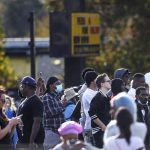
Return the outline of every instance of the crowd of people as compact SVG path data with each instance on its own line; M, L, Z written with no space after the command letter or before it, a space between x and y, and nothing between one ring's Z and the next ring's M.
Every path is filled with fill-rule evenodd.
M150 73L145 74L141 73L136 73L133 75L127 68L120 68L115 70L112 80L107 73L97 73L94 68L87 68L89 67L83 69L81 76L83 80L82 84L76 87L68 87L64 90L63 82L58 77L52 76L46 82L41 76L36 80L29 76L23 77L18 88L18 93L20 97L20 104L16 108L14 99L8 95L7 91L2 85L0 88L0 149L13 150L27 150L25 149L34 150L80 150L78 149L87 150L96 150L100 149L109 150L144 150L150 148L150 120L149 116L150 112Z

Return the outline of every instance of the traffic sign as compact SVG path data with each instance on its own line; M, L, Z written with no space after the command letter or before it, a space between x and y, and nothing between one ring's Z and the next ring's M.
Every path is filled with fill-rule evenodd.
M100 15L97 13L82 13L78 12L80 13L72 13L71 16L71 51L72 56L84 56L99 55L100 51L100 46L101 42L100 35Z

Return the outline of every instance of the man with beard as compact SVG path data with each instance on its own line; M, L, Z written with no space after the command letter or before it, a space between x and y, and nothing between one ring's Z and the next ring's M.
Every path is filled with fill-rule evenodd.
M17 115L22 115L22 127L21 125L17 127L17 131L19 139L18 146L18 150L19 148L30 149L34 149L34 148L42 150L41 149L43 148L44 136L44 129L42 124L43 110L43 105L41 101L38 96L35 95L36 88L36 84L35 80L31 77L29 76L25 76L22 80L20 86L20 91L22 96L26 98L21 102L21 103L18 109Z

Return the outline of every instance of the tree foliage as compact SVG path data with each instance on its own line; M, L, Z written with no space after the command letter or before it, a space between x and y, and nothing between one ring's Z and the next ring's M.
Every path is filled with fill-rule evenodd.
M8 58L6 57L5 56L4 50L3 47L3 41L2 39L4 38L4 34L2 26L0 26L0 85L2 85L8 88L10 87L12 88L17 86L15 82L17 79L17 77L14 70L11 66Z
M34 12L35 12L37 18L44 18L42 17L46 15L45 14L44 9L42 3L38 0L24 0L26 1L18 0L6 0L8 1L3 1L3 6L4 4L6 8L3 13L4 13L5 18L4 19L4 26L5 32L7 37L24 37L29 35L29 22L28 24L29 13L33 11Z
M149 61L150 59L150 52L149 54L150 44L149 38L150 34L150 28L149 30L150 22L149 18L150 12L150 0L139 1L141 0L123 0L121 1L117 0L113 0L105 1L95 0L95 5L92 0L90 7L94 10L99 12L101 16L102 24L101 26L102 30L102 40L101 55L96 58L96 61L93 61L93 57L88 59L87 64L97 68L101 72L108 72L110 75L117 68L122 67L129 68L133 73L138 72L142 72L144 73L149 71L150 65Z
M101 46L101 54L95 58L87 57L87 65L95 68L100 72L106 72L111 75L116 68L122 67L129 68L133 73L138 72L148 72L150 67L150 52L149 54L150 44L149 40L150 32L150 18L149 20L150 12L150 0L106 0L85 0L86 11L91 12L95 11L100 13L101 19L101 27L102 31L101 38L102 39ZM38 22L36 22L37 28L36 35L41 36L48 36L49 31L48 26L48 16L44 15L50 11L64 11L65 8L64 5L65 0L28 0L24 1L18 0L2 0L3 4L0 8L4 8L5 22L6 36L27 36L29 28L28 27L27 18L31 10L35 10ZM45 3L40 3L43 1Z
M138 72L142 72L144 73L149 71L150 65L149 61L150 59L150 55L149 51L150 47L150 43L149 39L150 33L150 18L149 20L150 12L150 0L121 0L86 0L85 6L86 11L91 12L95 11L100 13L101 18L101 27L102 31L101 38L102 36L101 48L101 52L100 56L94 57L88 57L86 62L88 67L89 66L93 67L100 72L106 72L111 75L116 68L123 67L130 69L133 73ZM59 5L56 0L46 0L48 6L55 11L62 8L64 7ZM59 0L59 2L61 1L63 0Z

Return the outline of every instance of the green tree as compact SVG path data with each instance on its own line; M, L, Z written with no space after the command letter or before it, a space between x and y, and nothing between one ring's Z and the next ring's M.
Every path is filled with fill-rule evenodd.
M6 87L7 88L11 88L9 87L13 88L17 86L16 82L15 82L17 79L17 75L16 77L15 72L14 70L11 66L9 62L9 60L6 56L5 58L5 53L3 47L3 42L4 34L2 26L0 26L0 85L2 85Z
M150 34L150 28L149 30L150 22L149 18L150 10L150 0L139 1L141 0L121 0L123 1L115 0L104 1L102 0L89 0L90 5L90 10L94 10L99 12L101 16L102 24L102 42L101 55L97 57L95 62L95 58L89 58L86 64L96 68L100 72L107 72L111 75L115 69L121 67L125 67L130 69L133 73L138 72L142 72L144 73L149 71L150 65L149 61L150 59L150 52L149 54L150 44L149 38Z
M29 24L28 22L29 14L31 11L35 12L36 19L39 19L44 17L45 15L45 13L43 5L39 0L24 0L26 1L20 0L9 0L5 1L3 0L3 4L5 7L5 9L3 13L5 17L3 18L4 20L4 26L5 32L7 37L24 37L29 35ZM41 21L43 21L42 19Z
M124 67L130 69L133 73L138 72L142 72L144 73L149 71L150 65L149 60L150 62L150 55L149 51L150 47L150 43L149 39L150 33L150 21L149 17L150 11L150 0L121 0L86 0L85 2L86 11L91 12L95 11L100 13L102 23L101 26L102 31L101 38L102 36L101 48L101 52L100 56L94 57L88 57L86 62L88 66L94 67L97 71L102 72L106 72L111 75L113 74L114 70L120 67ZM46 0L47 4L52 11L61 10L62 5L58 5L57 0ZM60 3L63 0L59 0Z

